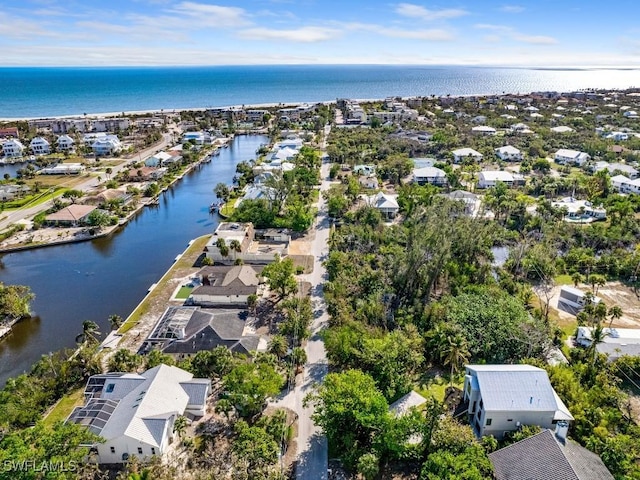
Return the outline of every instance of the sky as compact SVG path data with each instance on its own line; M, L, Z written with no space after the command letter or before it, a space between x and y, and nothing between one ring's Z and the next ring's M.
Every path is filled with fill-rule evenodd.
M243 1L109 0L4 0L0 9L0 66L218 65L269 64L383 64L557 66L640 66L640 3L636 0L619 0L610 4L586 0L527 0L510 2L477 0L426 2L397 2L382 0L247 0Z

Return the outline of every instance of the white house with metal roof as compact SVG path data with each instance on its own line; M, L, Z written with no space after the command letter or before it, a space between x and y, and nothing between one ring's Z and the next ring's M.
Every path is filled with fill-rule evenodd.
M511 145L506 145L495 149L496 154L501 160L508 161L521 161L523 157L521 151L517 148Z
M478 188L486 188L495 187L498 182L504 183L509 186L511 186L524 183L524 178L522 175L513 173L506 171L483 171L479 173Z
M501 438L508 432L513 431L522 425L535 425L553 430L558 422L575 420L553 388L545 370L529 365L467 365L464 383L464 400L468 405L469 421L477 437L492 435L497 438Z
M48 140L42 137L34 137L31 141L29 145L30 151L35 155L46 155L50 153L51 149L50 144Z
M18 157L22 156L25 148L23 144L17 139L11 139L4 143L2 146L3 153L5 157Z
M163 455L173 440L173 427L176 419L183 414L198 417L204 415L206 408L206 401L211 391L211 383L209 379L193 378L192 374L177 367L161 364L141 374L129 373L111 373L91 376L85 389L85 405L74 409L67 421L82 425L103 438L105 442L94 445L98 452L99 463L113 464L126 462L134 455L142 459Z
M399 205L397 201L398 196L381 192L380 192L375 195L369 196L366 199L368 204L380 211L380 212L386 220L391 220L399 213Z
M73 150L75 145L75 141L68 135L64 134L59 136L56 141L56 149L60 152L64 152Z
M460 163L466 159L470 159L474 161L479 162L483 160L483 155L479 152L471 148L461 148L452 151L454 159L454 163Z
M569 149L558 149L554 155L554 159L556 163L563 165L567 163L572 163L581 166L585 163L589 161L591 157L587 153Z
M419 168L415 168L413 171L413 181L419 185L423 185L427 183L439 186L443 186L447 184L447 179L446 172L439 168L430 166Z

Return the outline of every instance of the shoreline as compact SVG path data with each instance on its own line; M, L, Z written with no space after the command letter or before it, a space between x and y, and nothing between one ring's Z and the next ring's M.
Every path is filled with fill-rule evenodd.
M167 108L89 113L85 117L83 113L63 115L35 116L27 117L0 117L0 122L24 121L52 119L91 118L110 118L131 115L158 115L177 114L182 112L193 111L199 112L216 109L228 110L237 109L247 110L278 107L282 108L321 104L326 105L335 105L338 100L323 100L319 101L290 101L249 104L242 104L184 108ZM477 93L453 95L437 95L436 98L461 98L494 96L498 97L515 96L526 96L551 90L541 90L543 91L517 92L513 93L505 92L500 94L486 93ZM637 90L639 87L629 86L625 88L603 88L593 87L571 90L576 92L583 91L592 91L621 92ZM386 98L348 98L357 102L383 102ZM390 97L405 100L413 98L430 98L429 95L398 96L390 95Z

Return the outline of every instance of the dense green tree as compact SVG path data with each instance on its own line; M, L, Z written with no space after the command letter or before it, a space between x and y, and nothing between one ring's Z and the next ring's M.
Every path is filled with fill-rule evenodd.
M264 429L258 426L250 426L241 419L235 424L235 431L237 435L232 445L233 452L246 466L245 472L252 478L260 479L262 478L266 479L269 467L275 464L278 458L279 449L278 444Z
M305 401L314 403L315 408L313 419L323 430L333 451L339 452L348 467L352 468L356 466L358 460L363 454L368 453L374 439L384 426L388 417L388 403L380 391L376 388L374 380L368 375L358 370L348 370L341 373L331 373L327 375L315 394L309 395Z
M143 364L143 358L123 347L115 352L108 362L108 370L112 372L135 372Z
M262 275L267 278L268 284L271 290L278 292L281 299L297 291L298 287L294 275L295 271L293 262L290 258L282 259L278 257L275 261L267 265L263 270Z
M260 413L264 407L267 398L274 396L279 392L285 382L274 366L261 362L254 362L246 361L235 365L223 379L224 389L224 396L229 399L240 416L244 418L251 418Z

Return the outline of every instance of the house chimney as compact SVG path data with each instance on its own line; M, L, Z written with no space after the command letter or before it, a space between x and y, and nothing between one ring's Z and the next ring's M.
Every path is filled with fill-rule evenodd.
M567 437L569 428L569 422L565 421L558 421L556 425L555 431L555 435L558 440L559 441L563 444L567 443L566 442Z

